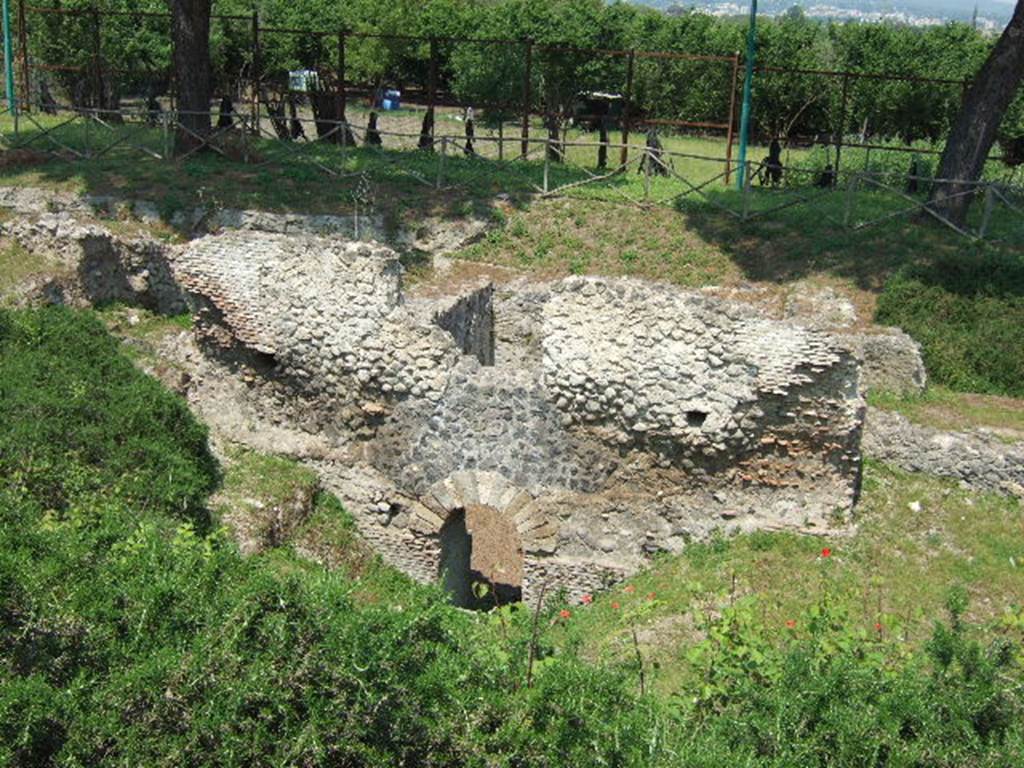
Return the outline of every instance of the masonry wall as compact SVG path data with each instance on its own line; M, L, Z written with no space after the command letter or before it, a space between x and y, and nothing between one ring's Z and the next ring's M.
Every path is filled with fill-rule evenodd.
M271 388L285 412L300 414L330 445L331 461L318 461L324 480L354 515L363 534L388 562L423 582L438 579L444 521L468 506L483 505L506 517L523 543L523 596L534 601L543 586L583 594L641 568L656 552L676 550L719 529L827 528L835 510L850 509L856 497L863 402L858 395L856 358L828 334L763 319L744 307L639 281L586 278L482 288L406 303L397 258L386 247L252 233L200 239L176 256L174 271L200 308L199 335L222 337L273 362L264 371L249 363L249 376Z
M495 363L494 317L493 302L494 286L488 285L460 298L449 309L436 313L434 321L440 327L448 331L463 354L471 355L478 360L481 365L489 366Z

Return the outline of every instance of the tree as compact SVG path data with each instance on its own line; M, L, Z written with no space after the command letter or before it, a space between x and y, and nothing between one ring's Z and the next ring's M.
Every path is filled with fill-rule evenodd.
M1013 16L967 92L944 149L939 170L939 178L953 180L938 184L934 187L930 204L934 210L946 216L957 225L965 221L972 196L970 192L981 174L989 152L995 140L1002 121L1024 76L1024 0L1018 0Z
M210 132L211 71L209 42L210 30L211 0L169 0L172 16L173 62L177 85L179 124L176 143L179 151L188 151L202 144Z

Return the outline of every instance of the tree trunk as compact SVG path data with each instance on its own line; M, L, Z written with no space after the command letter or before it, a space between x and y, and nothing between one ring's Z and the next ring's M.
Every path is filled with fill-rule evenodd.
M180 124L176 137L176 150L186 152L201 145L211 131L210 106L211 93L209 40L211 8L212 0L169 0L172 14L173 59L177 86L178 119Z
M1013 16L967 92L944 149L938 174L939 178L957 181L937 183L933 190L930 203L931 207L958 225L964 224L973 195L974 184L980 177L988 154L995 140L1004 115L1011 102L1024 75L1024 0L1018 0Z
M351 147L356 146L356 140L348 124L345 116L344 107L338 100L336 82L325 77L325 82L310 90L308 94L313 112L317 133L320 140L330 143Z

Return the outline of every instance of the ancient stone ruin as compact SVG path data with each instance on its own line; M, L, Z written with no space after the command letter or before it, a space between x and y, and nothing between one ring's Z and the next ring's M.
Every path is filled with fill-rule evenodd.
M824 531L841 523L857 498L864 403L858 390L858 362L852 351L825 332L765 318L748 306L634 280L573 277L551 282L481 282L457 289L437 284L404 291L396 253L383 246L314 237L251 233L200 237L173 257L173 274L194 305L198 340L207 354L239 371L265 409L329 442L331 450L316 461L326 486L341 498L364 534L388 562L423 582L445 577L448 588L462 605L473 605L472 581L487 581L503 599L535 600L543 587L579 596L634 572L658 551L675 551L717 529L783 529Z
M386 559L424 582L442 578L459 605L477 606L474 580L494 586L484 601L535 600L544 585L578 595L643 568L652 555L722 531L780 529L827 533L844 523L857 495L860 451L902 469L947 477L971 488L1024 497L1022 448L994 430L944 432L912 423L900 414L864 407L858 390L920 392L927 378L918 345L900 330L864 324L850 299L826 284L796 283L784 298L758 285L719 286L695 294L638 281L580 278L543 282L443 258L483 232L486 221L423 220L407 232L373 219L196 208L170 221L172 227L201 238L178 246L144 232L114 234L105 221L157 222L154 204L0 186L0 232L37 258L41 268L14 288L15 302L90 305L113 301L168 314L195 312L195 333L173 334L152 350L159 362L144 366L182 394L211 429L213 446L241 445L303 461L346 503L366 537ZM348 241L355 235L390 238L395 247L435 256L436 278L404 288L397 255L387 247ZM271 528L292 531L309 511L300 502L294 512L269 510ZM244 552L267 545L236 518L232 527ZM315 546L301 551L328 564L330 555Z

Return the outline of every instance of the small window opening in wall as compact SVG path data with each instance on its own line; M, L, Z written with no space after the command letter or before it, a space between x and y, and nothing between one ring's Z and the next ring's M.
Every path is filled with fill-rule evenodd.
M708 415L706 412L696 410L686 411L685 416L688 426L699 428L702 427L705 422Z
M523 551L514 525L495 509L482 506L473 506L453 511L440 531L440 574L443 586L454 604L467 609L488 610L496 606L522 601Z
M258 351L253 353L253 367L261 373L268 373L274 370L277 366L278 361L273 354Z

